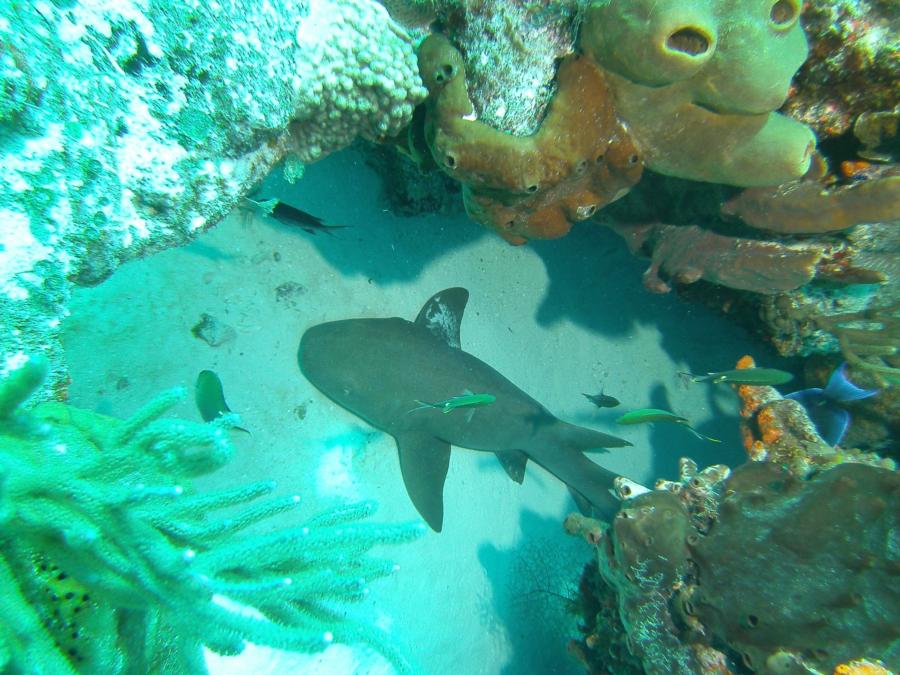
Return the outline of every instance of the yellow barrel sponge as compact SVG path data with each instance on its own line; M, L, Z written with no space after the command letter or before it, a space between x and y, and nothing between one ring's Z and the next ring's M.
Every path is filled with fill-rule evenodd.
M808 48L799 23L799 0L694 0L612 0L593 4L587 9L581 37L581 49L605 70L616 101L617 113L628 123L650 168L665 174L691 179L745 186L775 185L800 176L807 171L815 138L809 127L772 112L785 101L793 74L805 60Z

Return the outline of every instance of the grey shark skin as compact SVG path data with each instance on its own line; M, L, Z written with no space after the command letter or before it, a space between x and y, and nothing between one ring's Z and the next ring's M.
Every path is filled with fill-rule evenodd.
M450 288L436 294L426 302L414 323L400 318L341 320L313 326L302 337L298 355L299 367L308 380L330 399L396 439L404 482L411 500L432 530L441 531L443 519L443 486L447 474L451 445L495 453L509 476L521 484L526 463L529 458L567 484L582 511L592 510L597 515L609 517L618 510L618 502L610 493L615 475L585 457L583 451L632 445L625 440L563 422L487 364L460 349L459 327L468 297L466 288ZM493 394L497 401L484 407L455 410L448 414L432 409L413 410L416 400L435 401L462 394L466 390Z

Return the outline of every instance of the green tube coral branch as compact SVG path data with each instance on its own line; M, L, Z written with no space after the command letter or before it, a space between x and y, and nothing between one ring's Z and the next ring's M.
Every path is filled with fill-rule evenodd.
M343 505L308 519L304 524L262 535L245 532L249 526L297 507L299 496L274 497L256 504L250 503L274 491L275 483L265 481L214 492L196 492L190 479L219 469L233 454L227 417L207 425L163 417L184 394L183 389L166 392L123 421L53 402L26 409L24 404L46 375L46 363L33 358L0 382L0 670L28 670L27 664L44 663L48 672L203 672L202 645L224 654L239 654L246 642L308 652L321 650L331 642L364 643L381 652L402 673L411 668L385 634L347 616L346 605L365 599L370 582L397 570L391 562L369 555L373 546L411 541L425 533L421 523L386 525L363 522L376 510L373 502ZM225 517L215 517L214 512L225 507L241 509Z

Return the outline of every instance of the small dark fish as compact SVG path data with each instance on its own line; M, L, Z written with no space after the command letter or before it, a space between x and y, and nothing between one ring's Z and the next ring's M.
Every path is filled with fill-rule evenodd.
M616 423L624 425L633 425L647 423L672 423L680 425L686 428L693 434L701 439L718 443L722 441L702 434L694 429L686 418L677 415L669 411L647 408L649 409L640 409L628 412L617 419Z
M231 412L225 400L221 380L213 371L204 370L199 373L195 387L195 399L197 407L204 421L209 422ZM251 433L242 427L234 426L233 429L247 433Z
M343 225L326 225L321 218L302 210L289 205L275 198L258 200L246 198L254 209L273 218L286 226L297 226L306 232L314 235L321 231L331 234L333 229L341 229L347 227Z
M601 393L593 395L582 393L586 398L599 408L612 408L620 405L620 401L616 398L612 396L606 395L601 391Z
M700 376L689 373L678 373L683 377L687 378L692 382L710 381L715 384L724 383L743 385L766 386L772 386L787 383L793 379L793 374L779 369L752 367L754 368L738 369L710 373Z
M787 394L786 398L794 399L803 405L818 432L829 445L836 446L840 444L851 422L851 414L838 403L865 399L878 394L879 390L868 390L858 387L849 380L846 374L846 363L842 363L831 375L825 388L810 388Z

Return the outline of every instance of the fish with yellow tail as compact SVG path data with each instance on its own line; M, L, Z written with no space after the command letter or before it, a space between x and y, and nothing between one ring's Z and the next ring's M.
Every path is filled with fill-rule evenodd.
M648 408L631 411L623 415L616 420L616 423L623 425L631 425L657 423L671 423L680 425L686 428L694 435L703 440L719 443L720 440L702 434L693 428L687 419L665 410Z

